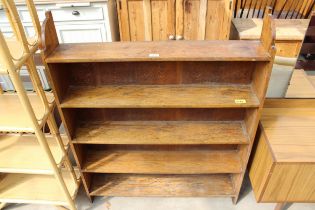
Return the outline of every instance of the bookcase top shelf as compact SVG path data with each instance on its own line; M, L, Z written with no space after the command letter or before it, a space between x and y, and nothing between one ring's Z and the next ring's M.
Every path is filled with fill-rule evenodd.
M153 42L125 42L101 43L67 44L60 44L46 58L46 63L65 63L88 62L119 62L142 61L270 61L271 57L267 50L263 46L261 42L256 40L245 41L233 40L227 41L185 41L171 42L167 41Z

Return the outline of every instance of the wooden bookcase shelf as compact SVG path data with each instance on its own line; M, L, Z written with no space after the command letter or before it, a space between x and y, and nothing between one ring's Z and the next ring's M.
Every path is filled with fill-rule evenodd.
M231 40L227 42L225 41L219 41L220 45L217 45L218 41L194 41L190 40L171 43L167 41L151 42L138 42L134 43L130 42L117 42L106 43L106 46L102 43L85 43L73 45L74 44L63 44L56 46L46 60L49 63L79 63L86 62L90 63L105 62L122 62L159 61L242 61L268 61L272 60L272 57L261 43L260 41L245 41ZM189 49L189 51L183 50L185 49ZM95 51L97 48L97 54Z
M241 121L165 121L96 121L94 122L78 122L73 139L73 144L122 144L139 145L143 144L150 145L165 145L176 144L180 145L209 144L245 144L249 143L248 137L244 128L244 123ZM197 131L199 135L192 135Z
M60 104L64 108L202 108L225 107L259 107L259 102L256 96L253 92L250 85L213 85L210 84L206 85L122 85L118 85L112 86L108 85L99 87L84 87L74 88L70 87L67 94ZM234 100L238 98L248 101L246 104L236 104Z
M91 195L96 196L161 196L165 197L169 196L186 197L198 196L198 197L221 196L235 196L235 193L231 177L225 174L219 175L156 175L134 174L94 174L92 179L91 188Z
M90 196L230 196L237 202L240 189L257 127L274 58L274 28L271 16L267 15L264 20L263 37L258 41L189 41L167 42L132 42L59 45L52 20L48 20L44 25L45 35L44 52L58 107L62 114L66 130L71 137L70 142L75 152L75 157L82 175L84 187Z
M100 149L100 145L97 145L96 148L84 148L86 153L82 167L82 172L109 173L130 173L153 174L200 174L223 173L239 173L242 171L240 158L238 152L235 150L221 150L205 149L205 145L201 147L197 146L180 147L176 145L164 146L141 146L137 145L133 146L129 145L117 146L111 147L106 145L104 149Z

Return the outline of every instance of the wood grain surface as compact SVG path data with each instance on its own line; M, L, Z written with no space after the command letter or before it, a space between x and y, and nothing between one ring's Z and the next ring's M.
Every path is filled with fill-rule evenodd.
M275 19L274 22L275 22L276 30L276 40L296 40L303 41L305 34L307 28L309 23L309 19ZM263 22L262 19L252 19L236 18L232 20L232 21L237 30L239 34L239 38L244 40L259 39L261 35L262 26Z
M232 40L228 42L224 41L192 41L170 42L166 41L154 42L122 42L100 43L68 44L60 44L53 53L46 57L46 63L59 63L82 62L106 62L147 61L257 61L270 61L270 56L258 41L234 41Z
M306 162L313 163L315 160L315 143L314 139L315 119L315 108L264 108L262 116L261 121L272 152L277 162Z
M129 147L102 149L88 149L86 155L84 164L81 169L85 172L110 173L132 173L155 174L199 174L222 173L238 173L242 171L240 160L237 151L222 150L211 150L203 149L203 150L191 148L175 149L155 149L155 147L135 147L127 146Z
M170 144L244 144L248 143L248 137L244 130L242 122L238 121L237 122L229 121L211 122L203 121L199 122L193 121L109 121L105 122L90 122L78 124L75 133L73 140L74 143L87 144L163 144L161 145Z
M315 83L314 85L310 79L309 79L307 75L303 69L295 69L293 72L293 74L285 96L287 98L315 98Z
M315 202L315 194L314 190L315 186L315 178L314 180L315 172L315 165L308 163L304 164L277 164L273 171L271 176L262 199L265 202Z
M196 197L219 196L233 196L234 194L233 185L229 176L230 175L156 175L118 174L98 174L92 179L94 180L91 187L91 195L106 196L168 196L189 197L193 196Z
M75 88L70 88L67 95L61 103L62 108L204 108L227 107L259 107L259 102L249 85L167 85L152 85L148 86L142 85L132 85L120 86L85 87ZM244 103L239 103L234 100L245 100Z

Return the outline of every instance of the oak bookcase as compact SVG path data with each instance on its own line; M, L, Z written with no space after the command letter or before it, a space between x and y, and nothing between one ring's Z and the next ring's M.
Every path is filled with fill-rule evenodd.
M43 41L44 54L57 103L70 138L70 144L75 152L75 157L81 173L85 189L90 196L228 196L237 201L263 104L275 53L274 44L274 24L270 15L266 15L261 39L256 41L196 41L126 42L79 44L59 44L55 31L52 18L48 12L43 27Z

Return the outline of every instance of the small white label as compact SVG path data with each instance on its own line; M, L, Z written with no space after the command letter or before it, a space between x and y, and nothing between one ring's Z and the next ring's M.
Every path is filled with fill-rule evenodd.
M246 100L244 99L236 99L234 100L236 104L246 104Z
M150 53L149 56L151 58L158 58L160 55L156 53Z

